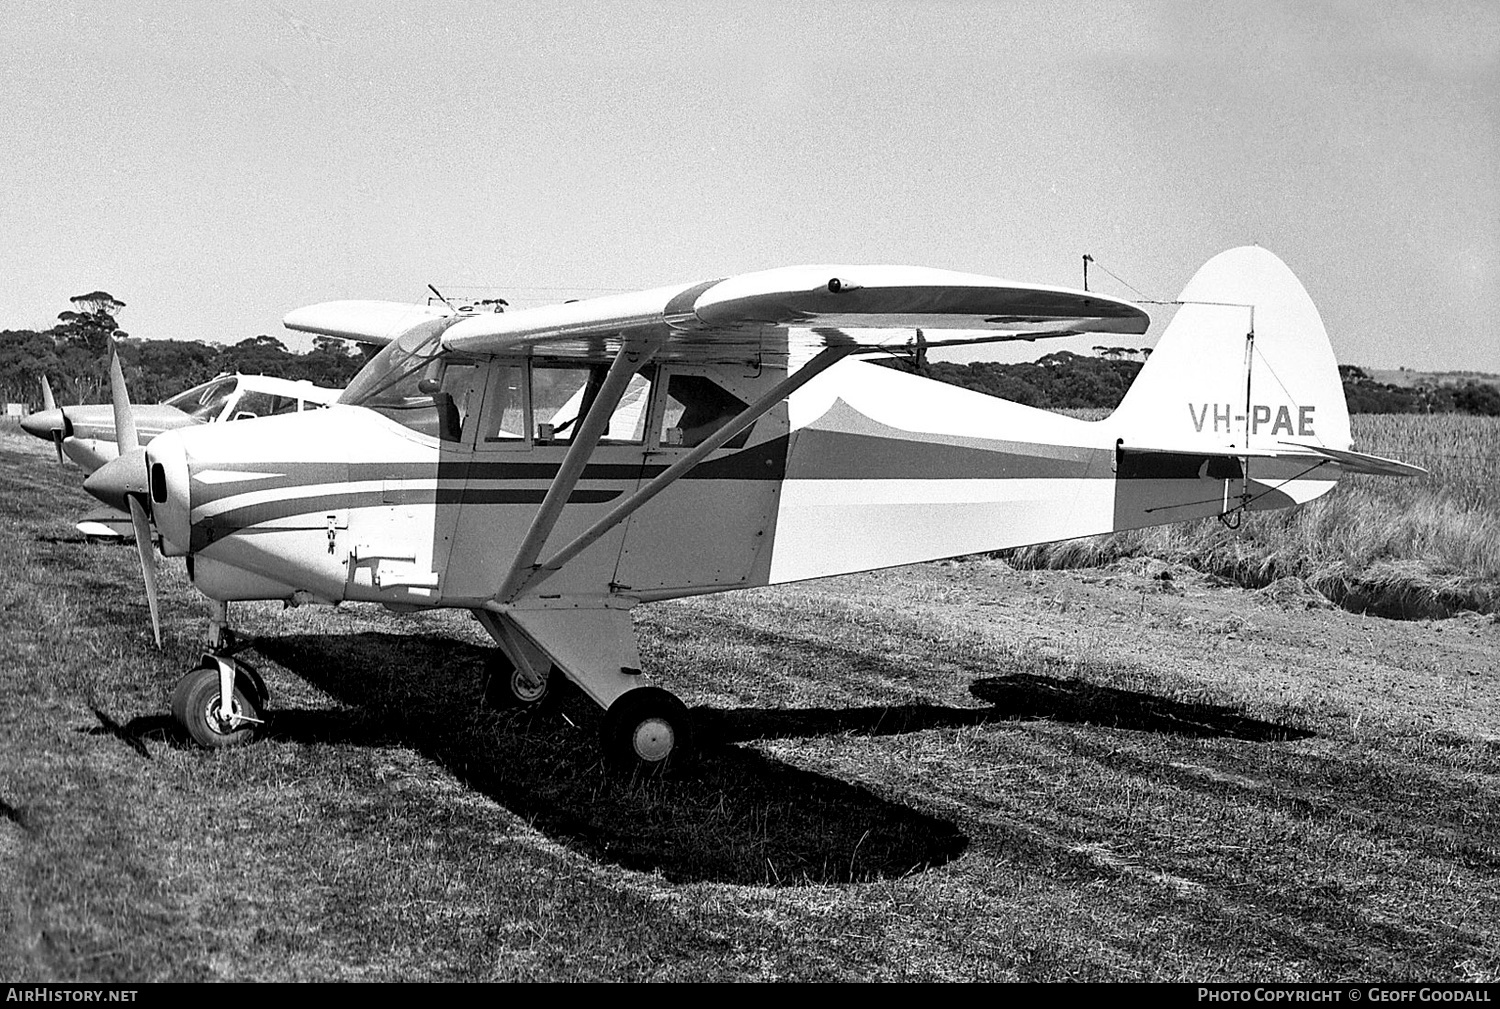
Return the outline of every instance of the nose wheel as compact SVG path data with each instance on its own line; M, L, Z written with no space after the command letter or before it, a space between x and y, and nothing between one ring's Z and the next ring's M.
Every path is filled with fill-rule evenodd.
M224 748L249 743L264 723L262 716L267 699L265 688L253 669L235 660L206 655L203 664L187 672L173 688L171 703L173 717L195 742L207 748ZM232 664L234 677L231 703L227 710L222 702L220 661Z
M606 712L601 732L604 752L611 765L624 771L655 775L686 762L691 749L691 726L688 710L676 696L661 688L648 686L631 689L614 701Z

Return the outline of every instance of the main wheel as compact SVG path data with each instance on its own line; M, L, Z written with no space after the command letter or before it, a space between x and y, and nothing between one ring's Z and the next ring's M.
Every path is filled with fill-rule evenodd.
M199 667L188 672L177 682L172 695L172 710L174 718L196 742L205 747L218 748L240 745L251 741L259 724L260 712L255 702L255 691L242 676L237 675L232 699L233 709L227 717L222 711L218 667Z
M617 768L654 774L686 762L691 749L691 728L688 710L675 695L658 687L637 687L620 696L607 710L602 727L602 742L606 759Z
M484 702L492 708L524 708L538 706L547 699L551 690L552 674L550 670L540 680L515 664L497 648L485 662Z

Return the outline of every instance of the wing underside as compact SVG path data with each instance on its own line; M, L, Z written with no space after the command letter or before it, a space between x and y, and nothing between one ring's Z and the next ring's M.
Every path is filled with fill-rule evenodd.
M1016 283L976 275L913 267L867 266L803 266L778 269L707 282L460 320L443 333L445 347L473 353L501 353L524 349L556 356L592 356L611 353L629 336L662 336L658 358L706 363L754 361L781 353L806 357L831 346L876 350L910 343L917 328L943 334L926 340L929 346L1061 336L1085 332L1143 333L1150 319L1135 305L1085 292Z
M915 330L922 330L928 347L1097 333L1142 334L1150 324L1146 313L1130 303L1089 292L1013 282L978 275L915 267L877 266L802 266L765 271L724 279L500 313L462 314L444 322L443 347L458 352L484 355L523 352L576 359L610 356L631 339L659 343L657 358L707 364L765 361L776 356L807 357L823 349L843 347L853 352L899 348L914 341ZM299 310L286 318L288 328L356 339L388 341L408 329L443 315L437 309L372 302L335 302Z

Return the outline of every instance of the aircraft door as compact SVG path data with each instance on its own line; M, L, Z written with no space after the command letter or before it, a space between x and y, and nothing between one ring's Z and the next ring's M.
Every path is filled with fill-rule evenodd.
M780 484L785 472L788 424L784 401L712 454L631 516L614 582L644 596L681 594L701 589L763 584L767 578ZM650 426L646 478L654 476L696 447L785 376L785 372L768 366L749 374L728 369L677 365L663 368Z
M450 604L481 603L498 592L522 541L566 455L583 416L592 407L609 362L496 360L491 365L485 404L465 478L443 585L443 601ZM645 437L653 371L649 368L631 380L544 547L543 556L561 547L639 485L645 454ZM548 594L605 594L617 563L624 527L601 538L547 584Z

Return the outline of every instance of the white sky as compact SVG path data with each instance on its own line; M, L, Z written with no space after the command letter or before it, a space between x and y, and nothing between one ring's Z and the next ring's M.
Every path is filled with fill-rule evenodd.
M1317 301L1343 363L1500 371L1500 5L1492 2L854 2L730 0L671 3L84 2L10 0L0 102L0 328L49 326L70 295L101 287L128 303L120 322L135 337L233 341L268 332L301 347L279 324L287 310L317 301L353 297L424 301L428 281L456 297L504 296L518 306L806 262L909 263L1077 286L1084 252L1152 297L1174 297L1200 263L1223 249L1255 241L1283 257ZM1102 276L1098 290L1132 296Z

